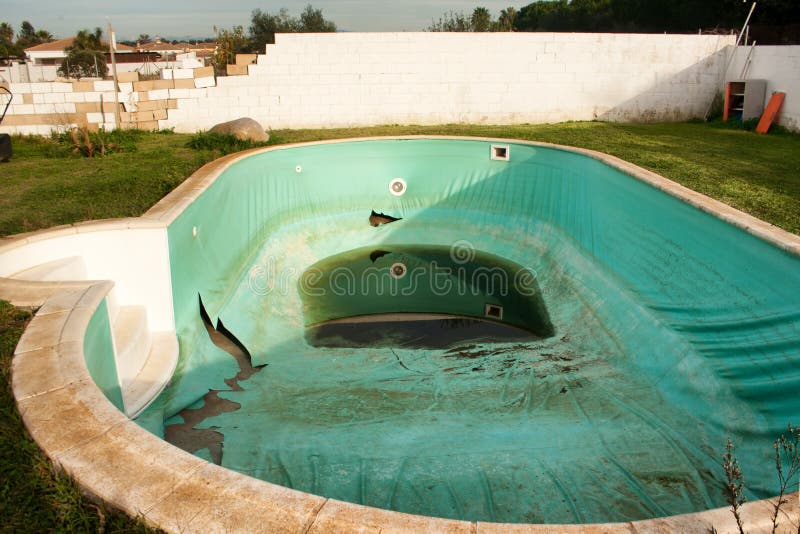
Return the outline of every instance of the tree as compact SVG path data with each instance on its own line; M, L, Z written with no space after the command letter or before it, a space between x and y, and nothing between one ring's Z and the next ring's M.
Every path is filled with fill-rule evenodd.
M490 12L484 7L476 7L471 16L470 23L471 31L476 32L487 32L491 30L492 26L492 18Z
M14 29L10 24L6 22L2 22L0 25L0 40L8 42L13 42L14 38Z
M751 0L704 0L700 2L693 0L541 0L522 7L514 24L516 29L521 31L650 32L695 33L700 29L715 31L739 30L752 4ZM797 26L800 22L800 3L796 0L759 0L752 21L751 37L765 27L794 28L794 42L800 42Z
M247 50L249 42L244 33L243 25L235 26L230 30L223 29L221 31L214 27L217 45L212 58L212 63L216 71L221 73L226 70L226 66L230 63L235 63L235 57L237 53L241 53Z
M107 66L104 47L101 41L102 31L99 27L92 32L86 29L79 31L74 39L73 44L66 48L67 55L58 70L59 74L73 78L92 77L90 76L103 77L107 74Z
M136 40L138 43L142 44L146 44L152 42L150 37L149 34L148 34L142 33L144 34L140 34Z
M275 33L289 33L299 31L300 24L298 20L290 16L287 8L281 8L279 12L275 14L263 12L259 9L253 11L251 17L251 24L249 28L251 43L251 49L258 52L264 52L266 44L275 44Z
M447 11L439 20L432 23L427 29L427 31L438 32L508 32L515 31L515 22L517 17L517 13L516 9L512 7L502 10L498 19L494 21L490 12L484 7L476 7L470 17L465 16L463 12Z
M14 31L12 26L6 22L2 22L0 25L0 57L7 57L16 55L15 45L13 40L14 36Z
M471 22L462 12L448 11L437 21L432 23L427 30L433 32L468 32L471 28Z
M502 10L495 24L494 30L500 32L510 32L514 31L514 26L517 15L517 10L513 7L509 7L509 8Z
M30 47L47 42L53 41L53 37L50 32L43 30L37 31L29 21L23 21L21 24L16 43L17 47L23 50Z
M250 40L250 50L263 53L267 44L275 44L275 33L294 33L298 32L311 33L321 33L334 32L338 29L335 23L325 19L321 9L314 9L310 3L301 14L299 18L292 17L286 8L282 8L276 13L263 12L259 9L254 10L251 15L251 24L249 28Z
M300 16L300 27L298 31L308 33L323 33L336 32L337 29L336 24L331 21L326 20L323 15L321 9L314 9L312 5L308 4Z

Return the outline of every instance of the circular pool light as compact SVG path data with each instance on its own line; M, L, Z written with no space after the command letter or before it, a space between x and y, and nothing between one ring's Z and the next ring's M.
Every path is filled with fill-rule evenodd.
M302 166L298 165L295 168L296 173L301 173L302 171Z
M407 268L405 264L398 262L393 264L390 268L390 274L393 278L397 279L401 279L405 276L407 272Z
M389 185L389 190L392 195L397 196L401 196L405 193L407 189L407 185L404 179L400 178L394 178Z

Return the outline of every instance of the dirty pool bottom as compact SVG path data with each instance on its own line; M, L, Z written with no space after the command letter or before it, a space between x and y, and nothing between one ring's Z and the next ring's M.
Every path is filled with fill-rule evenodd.
M298 277L298 291L268 305L243 286L238 289L223 314L227 323L230 317L258 317L275 328L292 326L294 334L267 348L252 347L252 366L245 354L239 354L239 373L223 387L166 421L166 440L223 466L272 483L339 500L422 515L478 521L525 523L580 523L625 521L686 513L725 505L718 459L727 434L715 421L706 403L681 404L685 376L643 364L624 350L632 332L609 325L586 288L614 290L600 272L588 267L579 283L543 256L536 270L546 291L526 289L525 298L512 288L503 300L478 287L471 317L457 292L437 297L449 305L454 316L427 315L410 320L380 314L431 311L430 291L417 288L404 300L401 292L388 299L371 287L353 296L314 296L303 277L316 268L324 275L311 277L318 285L332 282L330 273L343 266L357 273L376 268L383 274L375 280L398 284L391 268L402 262L410 273L420 266L447 261L443 247L394 246L378 252L368 247L323 260ZM519 265L479 252L466 269L495 268L510 274ZM536 316L532 324L505 325L485 315L484 300L502 306L505 319ZM304 309L303 323L273 313L288 306ZM235 333L246 330L239 318Z

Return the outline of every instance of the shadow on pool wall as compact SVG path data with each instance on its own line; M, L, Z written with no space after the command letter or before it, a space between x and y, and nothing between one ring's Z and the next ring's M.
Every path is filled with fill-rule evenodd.
M295 148L254 155L233 165L169 227L175 314L183 354L174 381L142 421L168 418L214 389L225 389L223 378L237 374L235 361L205 338L195 303L200 291L213 318L220 317L266 369L240 384L243 390L218 394L243 408L202 422L224 434L222 465L266 480L324 496L413 513L476 520L555 523L621 521L682 513L724 505L719 460L727 436L735 438L752 499L776 493L771 443L794 415L800 363L800 259L597 161L557 149L510 144L511 162L490 161L490 143L482 141L386 140ZM541 342L454 347L449 351L339 349L322 352L305 344L297 277L313 262L362 246L421 243L490 252L535 271L556 335ZM366 222L372 209L403 220L375 229ZM408 182L408 193L397 198L389 193L388 182L397 176Z

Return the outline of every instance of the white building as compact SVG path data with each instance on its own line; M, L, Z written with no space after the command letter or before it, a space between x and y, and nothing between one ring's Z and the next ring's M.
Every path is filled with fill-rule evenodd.
M72 45L76 38L75 36L41 44L25 49L26 59L35 66L55 65L59 66L67 55L66 49ZM131 53L137 51L132 47L117 43L117 53ZM106 51L109 45L107 41L100 41Z

